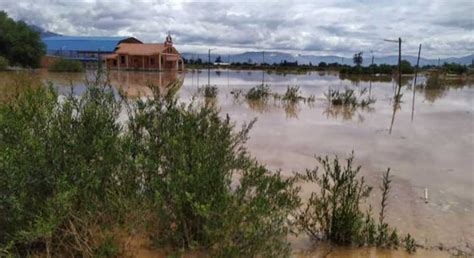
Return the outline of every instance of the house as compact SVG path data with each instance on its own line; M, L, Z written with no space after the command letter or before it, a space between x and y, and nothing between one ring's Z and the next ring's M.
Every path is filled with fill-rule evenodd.
M123 42L118 44L113 53L105 56L106 64L109 69L128 70L184 70L184 62L179 52L174 48L171 36L168 35L164 43L148 43L138 44Z
M54 36L52 37L47 37L42 39L46 47L47 56L52 57L59 57L69 59L73 59L85 62L96 62L101 59L104 55L113 53L117 46L122 43L133 44L142 44L142 42L135 38L131 37L107 37L85 36Z

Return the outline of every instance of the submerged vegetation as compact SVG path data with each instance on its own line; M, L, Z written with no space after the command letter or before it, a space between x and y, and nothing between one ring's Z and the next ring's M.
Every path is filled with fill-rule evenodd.
M262 84L252 88L245 94L245 98L248 100L262 100L264 101L268 99L268 98L271 94L269 86Z
M370 195L372 188L365 183L364 177L358 177L361 167L353 168L353 155L346 159L345 166L338 158L330 159L326 156L316 158L324 170L320 174L318 167L301 174L297 174L297 177L311 183L315 183L319 192L312 192L308 202L296 213L297 223L301 231L305 232L315 240L328 240L337 244L348 245L352 244L385 247L398 247L401 243L396 229L391 229L385 221L385 215L390 185L389 168L384 175L381 188L382 193L381 208L378 225L371 214L371 208L365 211L361 210L361 205ZM408 234L403 243L407 250L411 252L416 250L416 244Z
M234 99L239 100L243 95L247 101L261 101L266 102L271 96L275 101L279 100L293 104L297 104L301 100L305 102L314 102L315 100L314 94L307 97L300 95L300 91L299 86L288 86L286 92L283 94L279 94L270 90L270 86L261 84L251 88L251 89L246 92L240 89L235 89L231 91L232 96L233 94Z
M338 159L318 158L324 170L320 175L316 169L294 176L284 177L278 172L271 171L251 157L244 145L254 121L237 131L228 116L223 118L215 106L195 103L179 104L175 94L183 81L172 81L163 93L159 87L150 86L154 96L132 100L121 95L117 96L102 76L98 76L79 97L71 94L60 97L53 87L33 87L17 95L10 101L0 104L0 229L0 256L8 255L25 256L29 255L107 257L128 255L127 243L131 238L143 237L166 252L181 252L185 250L200 250L218 257L287 257L290 253L288 234L300 230L316 238L342 244L361 244L395 247L402 243L412 250L416 245L411 235L399 240L398 233L385 223L386 209L390 184L388 170L384 177L379 222L375 223L369 211L363 212L359 206L367 197L371 188L358 178L359 169L352 168L353 157L349 158L345 167L339 165ZM300 180L318 184L321 190L313 192L307 204L301 205L298 184ZM297 86L286 91L300 99ZM129 120L119 123L119 116L125 111Z
M218 90L217 86L213 85L205 85L203 86L198 88L198 94L200 94L207 98L213 98L217 97L218 91Z
M368 90L366 88L362 89L357 96L356 92L352 89L347 88L343 91L329 89L325 95L328 100L332 105L337 106L342 106L363 107L367 107L376 102L375 98L367 97L365 98L364 96Z
M83 72L84 70L83 66L81 62L76 60L72 60L60 58L60 59L55 60L49 65L48 70L52 72Z

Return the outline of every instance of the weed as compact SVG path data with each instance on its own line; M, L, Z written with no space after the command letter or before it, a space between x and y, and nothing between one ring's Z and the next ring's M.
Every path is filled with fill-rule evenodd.
M266 101L271 94L270 90L268 85L264 85L263 84L259 85L250 89L245 95L246 99L249 100L257 100Z
M305 99L300 94L299 86L288 86L286 91L282 98L282 100L294 103L298 102L300 100Z
M206 85L197 89L199 94L203 94L204 97L209 98L213 98L217 97L218 91L218 90L217 86Z
M52 62L48 68L49 71L54 72L81 72L84 70L81 62L76 60L72 60L60 58Z

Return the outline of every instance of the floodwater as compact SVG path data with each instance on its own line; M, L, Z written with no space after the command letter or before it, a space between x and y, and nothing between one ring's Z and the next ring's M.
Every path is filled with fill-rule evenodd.
M336 155L342 158L347 157L354 151L357 164L362 166L362 174L374 189L369 203L374 207L374 216L380 201L378 187L383 172L390 167L393 180L386 220L402 232L412 234L418 243L430 248L457 249L474 254L474 86L473 79L452 80L448 85L435 88L417 86L413 103L412 77L403 78L402 103L395 109L392 102L396 83L388 77L366 78L341 78L336 73L281 74L271 74L255 71L212 70L209 78L211 85L217 85L219 92L215 101L223 114L229 114L239 128L241 124L257 117L257 122L251 132L247 147L257 159L272 169L281 169L284 175L291 175L293 171L301 171L318 165L313 156ZM184 83L178 94L182 100L189 101L196 92L198 87L208 83L207 70L200 72L190 71L184 74L133 72L110 72L111 84L132 96L142 96L150 93L146 86L149 82L163 86L176 77L184 78ZM249 89L263 82L274 92L284 93L288 85L298 85L303 96L315 95L315 103L300 103L296 105L286 105L270 100L266 103L249 103L245 101L235 101L230 92L234 89ZM377 100L370 108L337 108L329 106L324 94L329 89L342 89L347 88L361 90L367 87L367 93ZM83 82L84 74L56 74L43 71L34 74L40 78L52 81L61 91L68 92L71 84L77 86L73 89L78 92L84 89ZM386 253L372 249L359 250L335 248L328 257L399 257L400 252ZM304 253L312 248L307 237L291 237L294 250ZM4 93L10 90L4 85L12 73L0 73L0 91ZM307 197L314 186L303 185L303 196ZM423 84L426 78L419 76L418 83ZM428 203L424 199L425 188L428 192Z

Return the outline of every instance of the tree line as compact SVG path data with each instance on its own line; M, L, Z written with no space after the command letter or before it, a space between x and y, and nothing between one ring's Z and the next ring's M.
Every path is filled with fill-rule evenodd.
M45 51L45 47L41 40L40 33L33 29L23 21L16 21L9 17L7 13L3 11L0 11L0 69L4 69L8 66L18 66L30 68L35 68L39 67L41 58Z

